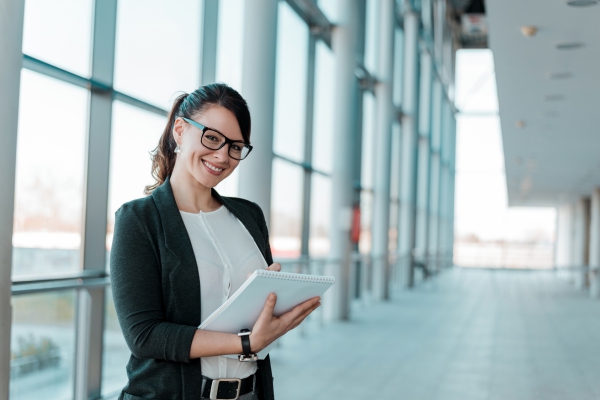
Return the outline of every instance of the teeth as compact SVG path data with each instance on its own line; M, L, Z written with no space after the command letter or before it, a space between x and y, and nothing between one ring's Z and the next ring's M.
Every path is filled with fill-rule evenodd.
M204 160L203 163L205 165L212 170L217 172L221 172L223 169L218 168L214 167L206 162Z

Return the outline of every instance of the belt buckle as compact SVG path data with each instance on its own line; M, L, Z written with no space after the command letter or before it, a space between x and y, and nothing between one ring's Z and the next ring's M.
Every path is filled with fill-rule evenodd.
M224 378L222 379L216 379L212 381L210 395L209 399L214 400L238 400L241 387L241 379L235 378ZM221 397L223 398L218 397L219 385L223 382L237 382L237 389L234 397Z

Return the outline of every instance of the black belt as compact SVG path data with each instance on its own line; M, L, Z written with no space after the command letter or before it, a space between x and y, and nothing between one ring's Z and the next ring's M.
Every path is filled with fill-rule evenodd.
M254 386L254 375L249 376L249 377L242 379L227 378L214 380L203 376L204 388L201 395L202 398L211 399L210 397L213 384L217 386L213 392L216 397L211 397L214 399L235 399L252 391Z

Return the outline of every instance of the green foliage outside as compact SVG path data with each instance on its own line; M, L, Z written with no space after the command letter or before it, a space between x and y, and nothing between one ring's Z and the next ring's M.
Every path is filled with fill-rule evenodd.
M37 371L58 366L61 359L59 346L49 338L45 337L41 337L37 339L31 334L27 336L21 336L17 338L17 348L11 351L11 374L19 376L28 374Z

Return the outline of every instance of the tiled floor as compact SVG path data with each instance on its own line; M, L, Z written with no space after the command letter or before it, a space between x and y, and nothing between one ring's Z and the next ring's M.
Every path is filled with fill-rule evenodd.
M392 301L364 306L356 312L349 323L329 323L324 329L310 328L303 338L293 331L272 354L277 400L365 399L516 400L600 399L600 300L593 300L550 272L526 271L470 270L456 268L438 276L410 291L397 293Z

